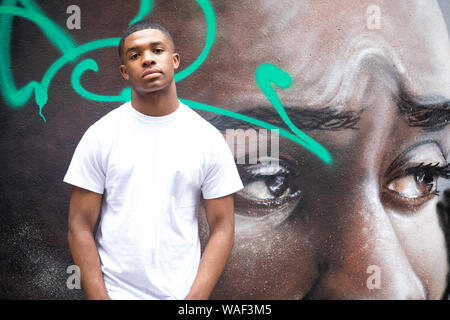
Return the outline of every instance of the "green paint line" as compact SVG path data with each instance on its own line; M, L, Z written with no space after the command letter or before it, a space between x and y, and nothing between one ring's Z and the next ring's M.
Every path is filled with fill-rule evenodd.
M203 12L205 17L207 28L205 45L201 53L197 59L188 67L181 71L175 75L175 82L178 82L182 80L187 77L199 68L203 63L209 54L211 48L215 40L216 30L216 19L215 15L214 10L209 0L196 0Z
M209 1L205 0L198 0L197 2L203 10L207 25L206 45L198 58L188 67L175 75L175 82L180 81L187 77L200 67L208 55L211 48L214 42L216 30L216 22L214 11ZM91 93L84 89L81 84L80 79L84 71L88 70L88 69L96 71L99 67L90 63L83 65L86 68L78 68L76 73L72 75L72 85L75 91L86 99L90 99L95 101L114 102L121 102L130 100L131 93L130 89L124 89L119 96L103 96ZM46 103L46 99L41 102L40 106ZM141 10L144 6L141 2Z
M88 52L102 48L109 47L116 47L121 39L119 38L106 38L86 43L70 50L63 55L54 62L46 72L38 89L39 89L36 93L36 101L41 110L47 102L48 98L47 93L49 85L53 78L60 69L65 65L70 62L74 62L78 57Z
M118 102L116 101L126 102L131 99L131 89L129 88L123 89L119 96L107 96L99 95L89 92L83 88L80 82L81 77L83 73L87 70L98 71L98 66L96 62L92 59L84 60L77 65L74 70L71 77L71 82L72 86L77 93L83 97L87 99L95 101L110 102Z
M283 121L302 142L302 145L320 158L326 163L331 164L332 160L331 156L327 150L321 145L296 127L289 118L275 90L272 85L273 84L283 89L289 88L292 82L290 75L275 65L269 64L262 64L257 69L255 73L255 79L259 87L264 94L277 111Z
M140 5L140 7L138 13L134 19L133 18L129 24L130 25L142 20L143 18L149 14L152 9L154 1L152 0L141 0Z
M120 38L101 39L77 46L67 34L56 24L44 15L42 11L33 0L4 0L0 9L0 14L7 15L0 20L0 61L2 62L0 70L0 89L6 101L10 106L19 107L27 103L34 92L36 102L39 107L39 115L46 121L42 113L44 107L48 100L48 91L51 81L59 70L67 64L75 61L82 55L98 49L118 46ZM62 56L55 61L46 71L40 84L34 80L17 91L11 70L10 46L12 26L12 20L14 16L25 18L36 24L48 38L50 42L62 52ZM186 104L193 108L215 113L238 119L269 130L278 130L280 135L289 139L305 147L327 164L332 164L332 159L327 150L296 127L289 119L276 92L272 86L272 82L279 87L285 89L290 87L292 80L288 73L271 64L263 64L255 71L255 78L258 85L288 127L294 134L263 121L224 109L192 101L180 99ZM88 70L98 72L98 64L92 59L86 59L76 65L71 76L71 83L74 90L81 96L88 100L107 102L125 102L131 100L131 88L125 88L118 96L104 96L87 91L81 84L81 76ZM175 83L189 76L201 66L207 57L215 40L216 30L216 16L209 0L196 0L204 14L207 26L205 46L197 59L188 67L175 75ZM129 24L139 21L149 14L153 6L153 0L142 0L138 14ZM15 6L19 1L26 9Z
M10 37L12 29L12 16L16 16L24 18L32 22L38 26L51 43L61 51L67 50L76 46L74 42L62 28L46 16L40 11L34 11L35 6L29 6L34 9L25 9L13 6L0 6L0 14L10 15L1 19L3 23L6 21L4 27L1 31ZM27 3L32 3L31 1L27 1Z
M13 4L11 5L15 5L16 3L20 3L26 8L41 14L44 15L44 13L34 0L12 0ZM6 5L8 4L3 4Z
M29 20L36 24L53 44L62 51L70 49L75 46L71 38L66 35L62 29L51 20L41 13L12 6L0 6L0 14L4 14L0 20L0 65L0 91L9 105L16 108L23 106L30 98L34 91L38 89L39 85L37 82L33 81L29 83L22 88L18 90L16 86L12 72L10 52L10 45L12 26L12 20L13 16L19 16ZM31 1L26 1L27 6L33 3ZM16 2L8 1L8 3L14 4Z
M12 74L10 73L11 68L2 68L0 75L0 87L7 103L10 105L17 107L24 105L35 91L35 100L39 107L39 113L43 119L42 110L48 100L48 90L51 81L57 72L66 64L73 61L81 55L96 49L112 46L117 46L120 40L119 38L106 39L95 41L76 47L70 38L52 21L42 14L38 6L31 0L25 0L26 4L39 12L11 6L4 6L0 7L0 13L18 16L29 20L37 24L51 41L56 46L63 52L63 56L56 60L49 68L46 72L40 84L34 81L29 83L20 90L15 87ZM188 67L175 75L175 81L179 81L185 78L194 72L203 62L206 58L214 42L216 27L214 12L209 0L197 0L205 15L207 26L206 44L199 57ZM89 93L81 86L79 79L82 73L80 67L75 74L78 78L76 81L72 76L72 83L76 83L74 90L86 98L92 98L96 101L103 101L107 102L118 101L123 101L124 97L129 95L129 89L124 89L119 96L102 96ZM10 64L9 47L11 31L11 23L8 28L4 28L5 39L3 43L7 43L9 46L3 46L3 60ZM149 13L153 5L153 1L142 1L137 17L142 17ZM7 3L16 4L12 0ZM84 71L90 68L84 68ZM7 50L8 54L4 54ZM7 66L6 62L3 66Z
M0 59L1 63L0 74L0 89L6 101L9 105L17 108L23 106L31 97L34 91L36 96L35 99L39 107L39 115L46 121L42 113L43 106L47 103L48 97L48 87L55 74L67 63L73 61L80 55L85 53L103 47L90 43L75 50L76 45L68 35L56 24L51 19L47 18L37 4L32 0L5 0L0 7L0 14L8 15L0 20L0 40L2 44L0 48ZM12 20L13 16L18 16L29 20L36 24L55 47L56 47L63 53L62 57L52 64L45 74L41 84L35 81L29 83L19 90L16 88L13 76L11 71L10 44L12 29ZM87 97L95 97L96 101L103 101L107 102L112 101L123 101L124 97L130 95L130 89L124 89L118 98L105 96L103 100L99 100L101 96L95 95L83 95ZM139 12L136 18L146 16L150 11L153 4L153 0L142 0ZM105 39L105 47L110 46L110 39ZM19 1L26 9L15 6ZM113 40L113 46L117 46L118 41Z
M317 152L316 150L311 150L311 145L301 138L283 129L271 124L254 118L221 108L193 101L182 99L179 100L185 104L194 109L205 111L222 115L229 117L238 119L269 130L278 130L279 135L284 137L304 147L309 150L318 157L324 162L330 165L332 164L332 159L328 152L325 149L325 153L321 152Z

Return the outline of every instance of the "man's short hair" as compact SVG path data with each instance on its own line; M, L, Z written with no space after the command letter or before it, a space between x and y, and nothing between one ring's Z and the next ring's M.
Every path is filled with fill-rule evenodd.
M168 31L162 26L156 23L148 21L138 21L127 28L123 34L120 40L118 48L118 51L121 62L123 63L123 58L122 53L124 42L127 37L133 33L143 30L150 29L155 29L159 30L165 34L167 36L171 43L174 49L174 42L172 37Z

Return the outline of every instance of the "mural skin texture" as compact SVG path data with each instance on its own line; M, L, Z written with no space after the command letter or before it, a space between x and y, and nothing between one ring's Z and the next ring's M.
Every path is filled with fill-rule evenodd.
M225 133L227 129L275 129L280 135L279 163L276 168L267 163L237 165L246 188L235 196L236 224L235 244L225 271L212 295L216 299L438 299L448 297L448 222L450 194L445 193L438 204L439 180L450 176L446 159L450 146L447 123L450 116L450 51L447 30L437 3L417 1L299 1L283 0L275 8L271 1L153 1L76 1L3 0L0 4L0 90L2 98L0 109L0 163L2 168L0 192L0 299L83 299L83 291L66 287L68 267L73 264L67 242L67 223L70 188L62 180L76 146L86 129L98 119L130 98L130 90L120 75L117 47L121 34L129 24L147 18L165 26L171 32L183 64L175 77L179 98ZM80 29L69 30L66 23L71 15L65 10L74 3L80 8ZM202 244L206 242L208 232L202 207L199 213ZM373 269L379 274L373 286Z

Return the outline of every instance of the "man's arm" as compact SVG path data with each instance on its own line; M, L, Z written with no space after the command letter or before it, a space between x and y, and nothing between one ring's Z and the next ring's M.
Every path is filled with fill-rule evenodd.
M71 195L69 213L69 223L68 240L73 259L76 265L80 268L81 282L87 299L109 299L102 275L100 261L94 239L93 233L99 214L101 205L102 195L80 188L74 186Z
M210 236L202 256L198 272L190 291L186 298L187 300L208 299L218 280L223 271L227 260L230 254L234 241L234 209L233 194L227 196L215 199L205 199L204 202L206 216L210 231Z

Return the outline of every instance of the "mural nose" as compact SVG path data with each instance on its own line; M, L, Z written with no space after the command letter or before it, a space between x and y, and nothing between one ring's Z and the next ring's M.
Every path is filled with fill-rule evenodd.
M319 278L307 297L311 299L406 299L425 299L427 295L424 286L413 268L407 255L404 250L388 215L379 200L370 191L359 195L360 201L346 206L344 217L336 218L332 233L327 239L321 249L322 257L319 267L320 273Z
M319 281L306 298L310 299L359 300L373 299L378 300L422 300L426 299L426 294L423 286L411 266L402 258L389 261L376 261L377 264L367 265L373 262L361 259L361 265L355 265L345 262L346 258L344 258L344 262L340 265L334 263L327 267L326 271L322 274Z

